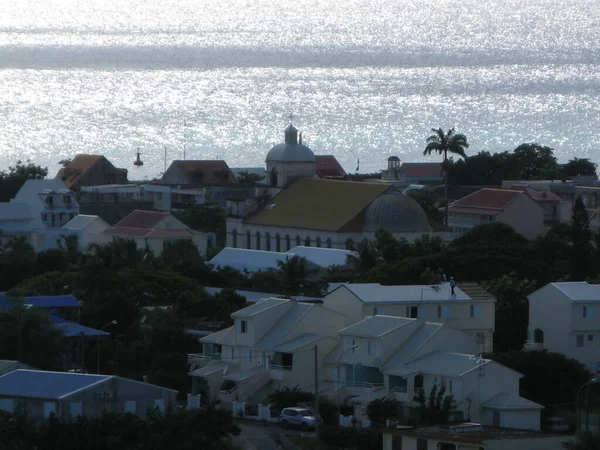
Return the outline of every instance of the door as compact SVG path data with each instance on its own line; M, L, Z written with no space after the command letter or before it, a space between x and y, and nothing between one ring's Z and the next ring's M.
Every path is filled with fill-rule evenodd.
M493 412L493 426L496 427L500 427L500 416L499 412Z

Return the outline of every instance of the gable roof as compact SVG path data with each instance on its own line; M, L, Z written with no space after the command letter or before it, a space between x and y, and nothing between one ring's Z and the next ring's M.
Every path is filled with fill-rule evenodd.
M32 201L41 201L39 194L52 192L65 193L69 192L64 182L58 179L28 179L21 187L13 199L16 203L25 202L31 204Z
M442 163L431 163L417 162L413 163L407 162L409 163L403 163L400 167L398 171L405 172L407 177L422 178L442 178Z
M481 405L485 408L497 410L521 410L536 409L540 410L545 408L541 405L517 395L506 393L499 393Z
M562 282L550 283L550 285L560 291L572 301L587 302L600 302L600 284L590 284L584 281L578 282Z
M534 200L539 203L555 204L559 204L561 200L557 195L550 191L544 190L540 190L524 184L517 184L509 187L510 190L516 190L525 192L526 194Z
M110 225L106 223L103 219L96 215L92 215L78 214L61 228L73 230L83 230L92 223L97 220L101 221L102 223L106 225L106 229L110 227Z
M55 178L59 180L63 180L65 184L69 187L73 186L85 174L99 161L105 157L102 155L77 154L72 160L72 161L63 168L59 170Z
M294 302L293 306L281 317L277 320L256 345L257 348L268 349L272 349L283 341L285 337L291 330L315 305L306 303Z
M199 339L200 342L206 342L219 344L226 345L232 345L234 342L235 331L233 326L221 330Z
M18 369L33 369L33 367L19 361L9 360L0 360L0 375L2 375Z
M316 247L297 246L290 249L287 253L293 255L305 258L308 261L320 267L329 267L334 265L338 265L342 266L346 264L348 256L355 256L356 252L350 250Z
M503 189L488 188L484 188L453 202L449 205L449 209L455 210L466 209L471 209L485 210L492 213L502 212L510 203L520 196L526 195L523 191Z
M237 179L224 160L174 160L171 164L167 171L173 168L180 170L183 177L189 185L231 184L237 184Z
M245 224L330 231L340 231L356 217L373 201L391 187L380 183L372 183L311 179L302 178L295 181L268 201L266 205L255 214L244 220Z
M315 167L316 173L319 178L323 178L334 177L342 178L346 176L346 172L345 171L333 155L315 155Z
M154 227L167 218L172 216L170 213L164 212L140 210L135 210L128 215L109 229L105 230L105 233L119 235L144 237L153 238L191 238L193 235L191 231L186 229L154 229Z
M393 331L416 321L418 319L413 319L401 317L381 315L377 315L375 316L367 316L358 322L343 329L338 331L338 334L345 335L372 338L380 337Z
M86 388L98 383L108 380L111 376L74 373L66 372L49 372L33 370L18 369L7 374L0 376L0 395L4 396L47 399L56 400L78 390Z
M424 356L405 365L406 368L411 369L430 374L453 377L461 377L494 361L476 355L435 351Z
M28 204L24 202L23 203L17 202L2 202L0 205L0 221L25 220L32 220L33 218L30 208Z
M443 323L423 322L416 332L409 336L397 351L386 361L384 366L387 372L394 373L398 370L405 370L414 371L414 369L409 369L403 368L403 364L411 360L417 352L421 350L428 341L433 338L436 333L445 326Z
M135 228L150 229L152 228L166 218L170 216L170 213L166 212L139 210L135 210L129 214L114 225L114 227L129 228Z
M347 283L339 286L334 290L343 288L347 289L363 302L376 304L383 303L415 303L438 302L450 302L473 301L473 299L462 291L458 286L455 289L455 296L451 296L451 289L448 282L437 285L414 285L384 286L378 283ZM493 297L487 300L493 301Z
M291 307L292 300L287 299L273 298L269 298L260 300L252 305L237 311L232 314L231 313L231 317L238 318L247 318L263 312L271 308L280 307L284 305Z

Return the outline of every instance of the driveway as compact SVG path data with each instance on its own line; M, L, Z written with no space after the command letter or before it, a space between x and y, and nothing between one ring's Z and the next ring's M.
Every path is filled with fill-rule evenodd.
M296 447L282 435L292 435L308 437L316 437L314 432L304 432L300 430L289 429L285 430L277 424L265 423L239 419L234 421L241 431L240 435L234 438L233 442L240 446L245 450L282 450L280 449L290 450Z

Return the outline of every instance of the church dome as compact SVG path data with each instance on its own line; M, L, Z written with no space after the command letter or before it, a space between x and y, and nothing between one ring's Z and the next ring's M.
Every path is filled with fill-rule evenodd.
M268 153L266 159L267 162L304 162L315 163L315 156L310 148L302 144L301 137L299 143L298 138L298 131L291 123L285 130L285 142L274 146Z
M427 215L417 201L410 197L403 194L394 188L390 188L382 195L377 198L367 207L364 216L362 231L369 232L375 232L380 229L384 229L392 233L411 232L427 232L431 231L428 221Z

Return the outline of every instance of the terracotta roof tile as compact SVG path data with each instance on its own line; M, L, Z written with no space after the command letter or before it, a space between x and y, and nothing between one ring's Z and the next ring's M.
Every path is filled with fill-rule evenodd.
M513 190L517 190L525 192L528 195L534 200L539 203L547 203L556 204L560 203L560 197L550 191L542 190L535 189L527 185L513 185L507 189Z
M170 215L169 213L165 212L135 210L115 224L113 228L127 228L150 229Z
M346 173L335 157L336 156L330 155L315 155L315 164L316 172L319 178L336 177L342 177L346 176Z
M237 184L237 179L224 160L174 160L171 165L178 168L182 171L182 175L186 180L189 185Z
M485 188L479 190L456 201L449 205L449 209L457 208L477 208L501 211L511 202L521 195L524 195L524 192L515 190L499 189Z
M333 231L338 231L351 222L374 200L391 187L387 184L311 179L298 179L293 183L267 202L265 206L255 214L244 221L248 224Z

